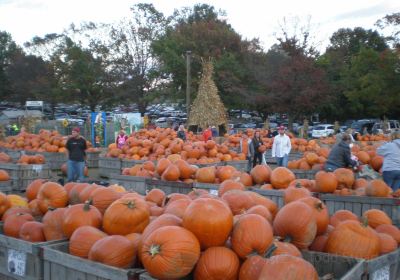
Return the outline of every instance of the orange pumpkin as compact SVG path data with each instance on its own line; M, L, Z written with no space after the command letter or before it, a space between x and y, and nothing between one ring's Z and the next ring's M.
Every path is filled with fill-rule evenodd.
M287 188L290 183L291 182L296 179L294 173L290 170L288 168L282 167L278 167L273 170L271 174L271 182L272 186L276 189L282 189Z
M39 208L42 213L46 213L49 207L57 208L61 208L66 206L68 202L68 198L67 193L64 188L60 185L56 183L52 182L45 182L41 187L39 191L37 196Z

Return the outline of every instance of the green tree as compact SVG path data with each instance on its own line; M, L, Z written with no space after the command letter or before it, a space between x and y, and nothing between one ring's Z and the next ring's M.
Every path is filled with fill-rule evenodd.
M12 91L9 79L7 75L7 69L11 63L12 56L17 52L19 48L13 40L10 34L4 31L0 31L0 96L2 99L10 95Z

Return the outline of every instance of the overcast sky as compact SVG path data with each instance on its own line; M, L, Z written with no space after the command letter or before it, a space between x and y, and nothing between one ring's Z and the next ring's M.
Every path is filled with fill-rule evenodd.
M0 0L0 30L9 32L17 43L21 45L35 36L42 36L48 33L59 33L71 23L78 24L83 21L106 22L106 23L115 21L130 14L129 8L133 5L140 2L153 3L156 9L170 16L175 9L187 6L191 7L198 3L206 3L212 5L216 8L226 11L226 19L240 35L248 39L259 38L265 48L269 48L275 42L273 35L277 30L278 24L285 17L292 18L296 16L305 19L310 16L316 36L316 42L320 42L322 46L326 46L330 36L333 32L342 27L353 27L360 26L366 28L373 28L374 23L379 19L388 14L400 11L400 0L336 0L332 1L310 0L277 0L273 1L253 0L242 1L222 0L204 1L174 0L139 1L129 0L4 0Z

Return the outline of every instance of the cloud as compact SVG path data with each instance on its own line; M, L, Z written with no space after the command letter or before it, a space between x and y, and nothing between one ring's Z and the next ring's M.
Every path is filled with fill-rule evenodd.
M338 20L338 21L351 19L360 18L364 18L376 16L392 12L394 11L389 7L388 6L381 3L380 4L365 8L359 9L344 13L340 14L339 15L334 17L334 20Z

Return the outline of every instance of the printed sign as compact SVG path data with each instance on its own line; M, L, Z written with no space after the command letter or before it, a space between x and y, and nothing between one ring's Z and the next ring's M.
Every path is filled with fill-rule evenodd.
M26 262L26 253L11 249L9 249L8 252L8 261L7 263L8 267L8 271L13 274L21 276L25 276Z
M390 280L390 266L386 266L372 273L372 280Z
M210 189L209 192L210 194L218 196L218 190L216 190Z

